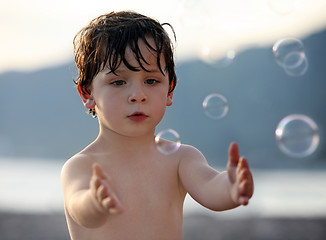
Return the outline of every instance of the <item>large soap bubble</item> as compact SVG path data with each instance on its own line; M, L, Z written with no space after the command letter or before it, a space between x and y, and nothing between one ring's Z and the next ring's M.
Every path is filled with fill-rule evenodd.
M202 104L205 114L209 117L213 119L219 119L224 118L228 111L228 104L227 100L224 96L220 94L215 93L207 96L205 98Z
M286 154L292 157L305 157L311 155L317 149L319 142L319 138L318 127L316 123L312 119L307 116L299 114L292 114L294 115L289 115L282 119L278 125L275 132L277 142L281 150Z
M293 76L300 76L306 73L308 66L308 61L305 52L304 46L301 40L295 38L289 37L287 38L283 38L276 42L273 46L273 53L276 61L285 71L288 75Z
M214 68L219 69L225 68L229 66L235 61L236 53L234 49L230 49L225 51L224 54L217 54L218 52L216 49L218 46L217 42L216 45L217 46L207 45L201 48L200 56L203 62Z
M174 130L172 129L165 129L167 130L163 130L158 133L155 138L155 142L158 150L162 153L166 155L171 154L175 152L179 149L181 145L180 138L179 134Z

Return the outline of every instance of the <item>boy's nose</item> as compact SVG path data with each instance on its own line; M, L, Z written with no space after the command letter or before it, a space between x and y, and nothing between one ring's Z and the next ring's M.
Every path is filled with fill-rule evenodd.
M144 92L141 87L135 87L131 93L128 100L129 103L145 103L147 101L147 97L145 93Z

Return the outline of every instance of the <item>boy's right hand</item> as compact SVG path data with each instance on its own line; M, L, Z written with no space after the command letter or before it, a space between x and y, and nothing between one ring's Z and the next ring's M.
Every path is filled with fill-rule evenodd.
M90 181L90 191L96 207L99 211L108 213L112 214L116 213L120 213L124 210L120 202L113 189L112 182L110 178L97 163L94 163L92 167L93 167L93 172L92 177Z

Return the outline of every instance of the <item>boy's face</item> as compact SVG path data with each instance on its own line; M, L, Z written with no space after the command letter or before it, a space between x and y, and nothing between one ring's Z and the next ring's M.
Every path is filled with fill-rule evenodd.
M142 62L142 64L149 72L143 70L135 58L133 53L129 47L126 50L125 55L127 62L141 71L133 71L127 68L122 62L115 72L116 74L112 73L107 66L95 76L92 82L90 95L80 92L83 101L86 108L91 108L95 107L101 128L123 135L130 136L137 136L149 131L153 131L164 115L166 106L171 106L173 93L169 93L169 79L167 71L164 76L157 65L157 58L156 53L150 50L141 39L138 44L142 55L148 64ZM161 55L161 66L164 71L165 68L165 60ZM147 38L148 42L153 46L155 46L152 38Z

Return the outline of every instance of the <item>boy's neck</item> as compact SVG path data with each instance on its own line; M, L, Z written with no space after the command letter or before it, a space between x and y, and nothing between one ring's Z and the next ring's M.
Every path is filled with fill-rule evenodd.
M93 144L100 148L104 151L112 150L112 149L125 152L124 153L129 152L133 154L137 154L137 152L142 153L148 151L153 147L154 143L154 137L155 129L143 135L139 136L124 136L117 133L111 131L107 131L100 129L99 134Z

